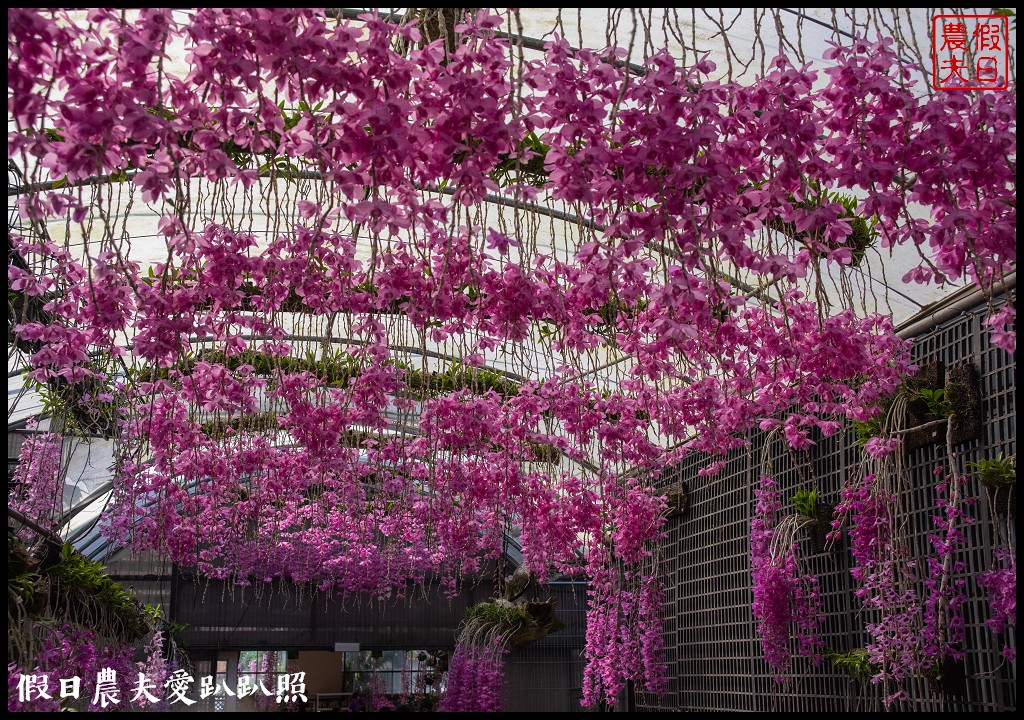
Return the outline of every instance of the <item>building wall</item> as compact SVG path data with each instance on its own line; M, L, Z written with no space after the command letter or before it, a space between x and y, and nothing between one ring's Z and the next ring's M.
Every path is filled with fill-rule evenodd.
M489 584L466 588L463 593L449 600L434 588L424 598L419 590L409 594L414 598L385 604L363 598L331 598L323 594L296 593L294 587L276 583L257 592L252 588L232 587L217 581L196 581L193 576L176 574L173 580L172 618L188 625L182 636L190 652L205 653L215 650L272 649L299 651L297 665L307 672L307 695L312 699L316 692L336 692L341 675L341 653L331 652L336 642L359 643L363 649L452 649L467 606L490 597ZM558 601L557 611L566 628L523 648L515 650L506 657L504 691L505 710L541 712L579 710L585 636L586 585L566 582L532 588L530 599L544 601L554 596Z
M336 693L341 691L341 687L343 667L343 653L329 651L302 651L298 653L296 672L301 671L305 672L306 693L309 698L315 698L317 693Z

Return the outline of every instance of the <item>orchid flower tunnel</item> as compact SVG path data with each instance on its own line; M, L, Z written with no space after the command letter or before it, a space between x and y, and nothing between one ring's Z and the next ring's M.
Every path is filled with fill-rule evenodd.
M62 11L9 9L9 161L25 180L16 205L24 230L9 236L10 342L55 421L23 451L19 513L60 535L60 436L103 437L114 442L111 494L99 524L108 540L134 553L151 551L201 576L247 586L282 580L332 595L392 599L434 583L452 595L487 571L514 532L533 577L588 580L583 704L614 703L628 683L655 694L665 687L658 543L667 513L663 473L693 452L707 454L706 476L763 430L795 452L885 414L883 404L915 369L890 316L875 300L864 256L910 251L916 259L903 282L939 285L961 281L989 291L1016 266L1015 93L924 92L890 40L859 38L831 48L823 67L798 65L780 54L751 82L723 80L709 59L683 63L666 50L578 49L556 32L532 55L500 28L516 28L518 10L470 11L446 28L369 13L352 20L320 9L88 10L85 23ZM761 476L751 542L754 607L767 661L782 676L793 653L817 657L815 581L782 546L778 491L769 470ZM844 493L834 534L849 532L866 606L909 608L894 574L901 561L882 474L893 442L886 436L869 444L863 473ZM953 551L962 542L959 468L944 468L932 598L921 646L900 650L896 626L872 629L879 680L896 685L913 670L956 652L957 597ZM1013 305L1003 305L988 318L992 343L1014 353ZM128 217L143 214L152 229L143 239L129 231ZM1005 576L991 575L1010 623Z

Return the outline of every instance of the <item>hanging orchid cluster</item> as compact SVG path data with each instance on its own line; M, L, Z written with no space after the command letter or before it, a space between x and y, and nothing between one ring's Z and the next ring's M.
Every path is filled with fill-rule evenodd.
M978 574L978 584L986 591L991 616L986 622L993 633L1002 634L1010 627L1015 627L1016 619L1016 566L1015 557L1008 548L1001 548L995 554L996 567ZM1011 662L1016 660L1015 648L1011 648L1008 644L1004 644L1002 653Z
M503 657L506 648L497 640L492 648L473 645L460 645L451 657L447 676L446 689L437 707L438 712L502 712L502 690L504 686L504 664Z
M764 658L771 667L778 682L784 682L792 657L792 637L797 637L797 653L820 665L823 645L818 633L824 607L818 589L818 578L800 566L797 556L798 548L795 535L780 528L781 493L774 478L763 474L755 491L756 511L751 521L750 555L753 599L752 610L760 636Z
M682 69L666 51L652 55L639 72L616 52L577 51L557 37L533 60L493 33L508 18L482 13L455 27L459 43L424 43L419 29L370 15L349 23L308 9L90 10L82 23L60 11L9 9L9 154L37 186L19 196L19 212L35 230L13 237L9 281L23 309L16 331L40 390L63 402L79 429L117 436L114 497L103 523L110 538L137 550L155 550L211 576L248 584L282 578L332 591L377 593L436 578L452 586L501 551L506 526L520 530L527 570L589 574L595 580L588 636L588 701L611 695L629 678L658 689L658 592L642 568L659 533L663 503L652 480L684 451L723 453L743 446L747 429L779 427L793 448L807 448L814 429L830 435L895 388L909 360L887 317L850 311L860 260L872 244L917 246L923 259L907 278L925 283L966 277L988 287L1015 262L1014 95L918 97L888 43L863 43L832 51L826 77L778 59L764 77L748 86L709 80L710 62ZM142 203L154 208L159 259L144 267L125 219ZM56 240L56 220L83 243ZM864 195L854 211L837 193ZM618 662L600 666L607 641Z
M663 595L657 577L640 571L640 565L631 563L620 565L610 561L603 566L593 569L589 578L585 657L587 661L584 671L582 693L584 705L596 705L616 699L629 681L635 683L636 690L661 695L667 688L667 679L663 656L664 641L660 619L662 613Z
M992 344L1003 349L1009 353L1014 354L1016 345L1015 336L1015 308L1011 305L1004 305L985 319L984 324L991 328L991 340Z
M26 437L19 451L18 465L11 480L11 491L9 495L9 507L53 533L58 532L63 509L63 474L62 463L63 441L60 435L52 433L43 433ZM36 540L36 534L24 527L19 534L23 540Z
M858 474L843 488L833 523L833 539L838 540L845 528L853 561L850 572L857 585L855 593L868 611L866 628L868 634L867 657L875 671L870 681L881 686L886 706L906 700L905 680L917 676L939 677L949 663L964 658L964 604L966 600L966 565L958 556L967 541L964 527L974 521L966 510L974 501L964 497L964 481L951 440L956 417L948 419L944 461L935 469L934 506L931 516L932 530L928 536L930 552L915 555L907 535L905 502L908 491L903 465L901 416L907 400L897 397L881 426L881 436L865 440L864 455Z

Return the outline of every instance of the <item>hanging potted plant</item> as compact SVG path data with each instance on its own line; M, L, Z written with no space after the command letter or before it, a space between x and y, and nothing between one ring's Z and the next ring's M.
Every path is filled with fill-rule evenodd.
M506 580L501 596L470 606L460 627L455 650L450 659L446 659L447 673L446 689L438 707L443 712L467 711L482 712L500 711L503 682L503 655L537 641L566 627L556 612L557 598L551 598L544 602L521 599L533 582L533 575L520 565Z
M680 480L669 487L666 497L666 518L684 517L690 507L690 490L688 484L685 480Z
M1014 494L1016 479L1016 469L1015 456L1007 456L1000 454L997 458L983 459L977 463L969 463L985 489L991 513L995 516L1000 516L1014 513Z
M805 528L810 536L812 547L815 553L824 552L827 547L834 507L818 498L817 489L807 490L801 489L794 494L793 501L796 511L802 520L801 526Z
M532 601L519 601L515 602L502 598L498 598L476 604L467 609L465 622L460 636L461 640L474 638L482 640L476 644L489 644L494 637L500 637L503 646L510 650L525 646L563 628L564 624L556 613L557 599L552 598L544 602Z

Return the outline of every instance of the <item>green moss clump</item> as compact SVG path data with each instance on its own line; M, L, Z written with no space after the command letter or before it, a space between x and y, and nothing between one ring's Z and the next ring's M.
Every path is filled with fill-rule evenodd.
M530 622L530 616L526 609L525 604L520 604L504 606L491 601L485 601L472 606L466 610L465 617L467 621L473 621L488 625L499 626L514 626L520 623Z
M130 643L140 640L150 632L154 610L140 603L133 593L109 577L101 563L89 561L69 544L46 543L41 546L47 551L40 556L29 554L14 533L8 532L8 561L9 617L24 617L41 621L56 619L92 629L104 636Z

